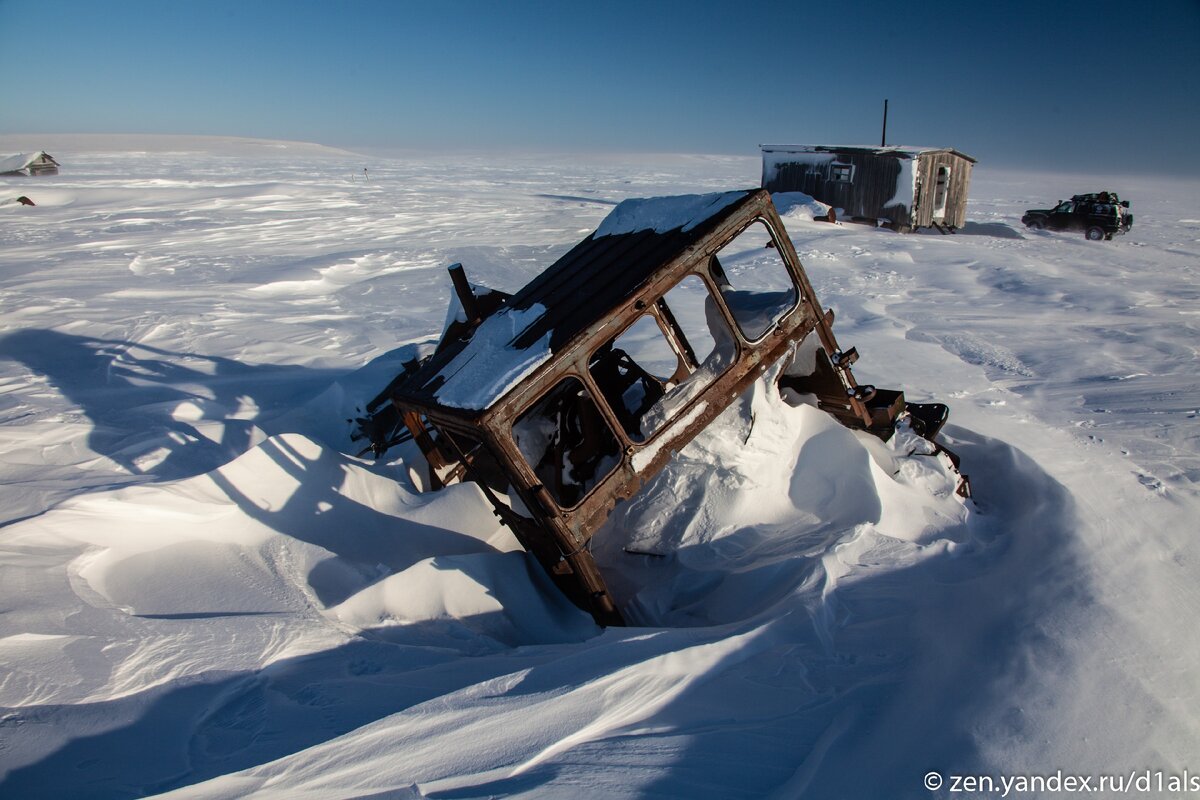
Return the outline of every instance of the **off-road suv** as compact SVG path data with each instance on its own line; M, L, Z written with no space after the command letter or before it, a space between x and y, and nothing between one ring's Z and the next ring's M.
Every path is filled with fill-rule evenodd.
M1064 231L1082 231L1089 240L1111 239L1114 234L1123 234L1131 228L1133 217L1128 211L1129 202L1120 200L1116 193L1109 192L1074 195L1069 201L1060 201L1055 208L1048 210L1035 209L1026 211L1021 221L1029 228L1037 230L1046 229Z

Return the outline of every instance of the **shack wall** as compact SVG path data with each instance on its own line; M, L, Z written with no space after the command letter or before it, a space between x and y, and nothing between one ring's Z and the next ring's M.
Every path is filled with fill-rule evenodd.
M973 162L954 152L931 152L921 154L918 159L913 219L915 227L929 227L936 221L949 227L960 228L965 224L966 206ZM950 169L945 212L943 217L935 220L936 184L938 170L943 167Z
M860 151L794 152L764 152L763 187L772 193L795 191L802 192L827 205L844 210L846 215L870 219L887 219L897 228L907 229L911 224L913 161L907 154L890 152L880 153ZM849 180L844 179L846 165L851 168Z
M58 173L58 164L47 154L43 152L28 166L29 175L45 175Z

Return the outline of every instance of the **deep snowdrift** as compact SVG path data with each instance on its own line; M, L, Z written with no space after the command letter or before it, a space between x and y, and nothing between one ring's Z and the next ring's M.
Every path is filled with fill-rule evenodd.
M265 160L257 142L58 143L59 177L3 184L0 192L30 194L38 207L0 206L0 474L5 526L0 529L0 796L362 797L475 796L924 797L923 774L1109 774L1147 768L1181 772L1200 749L1196 571L1197 265L1200 225L1194 183L1038 178L976 172L970 223L960 236L905 235L811 222L815 206L802 197L778 202L821 300L836 309L838 338L861 349L860 378L952 404L946 437L974 482L975 501L958 499L947 464L903 431L887 444L856 433L762 380L605 525L593 546L634 628L601 630L560 596L468 485L422 495L411 480L412 450L378 464L354 458L351 419L443 322L449 290L444 265L461 260L473 280L512 291L594 228L614 202L632 196L717 191L755 183L756 160L679 157L551 163L444 159L374 161L287 145ZM1131 234L1110 244L1016 229L1021 209L1098 187L1132 197L1137 221Z

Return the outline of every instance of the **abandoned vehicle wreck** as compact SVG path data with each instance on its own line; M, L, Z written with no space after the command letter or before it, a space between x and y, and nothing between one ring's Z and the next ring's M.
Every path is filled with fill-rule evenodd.
M471 288L459 264L450 268L461 311L430 357L410 363L366 408L371 416L359 421L377 456L397 442L413 440L426 458L432 488L464 480L477 482L498 515L568 597L604 626L623 622L589 549L589 541L617 503L631 497L771 366L793 357L802 342L817 355L806 370L785 369L778 384L816 398L817 404L844 424L888 439L904 414L916 432L932 441L949 413L943 404L906 405L902 393L857 384L851 369L858 352L840 349L832 330L833 312L822 310L767 191L757 190L624 201L591 234L514 295Z

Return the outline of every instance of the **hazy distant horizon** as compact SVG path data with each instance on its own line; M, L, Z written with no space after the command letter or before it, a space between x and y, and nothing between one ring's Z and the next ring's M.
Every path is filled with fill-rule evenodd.
M510 158L516 161L580 159L584 161L638 162L656 159L743 159L757 171L762 159L757 143L750 152L732 153L665 151L633 151L533 148L471 148L359 147L307 141L207 134L83 133L0 133L0 154L43 150L55 153L141 150L162 152L200 150L212 152L227 150L232 154L297 155L293 150L276 152L272 145L285 144L303 149L305 155L321 155L358 162L369 169L372 159L393 159ZM1113 167L1105 163L1070 168L1065 166L979 159L974 171L1001 172L1016 176L1035 173L1070 178L1128 182L1142 179L1196 181L1200 174ZM70 176L70 162L63 164L62 174ZM1119 191L1121 186L1106 185Z

